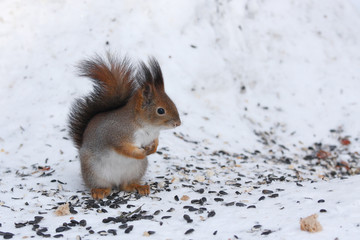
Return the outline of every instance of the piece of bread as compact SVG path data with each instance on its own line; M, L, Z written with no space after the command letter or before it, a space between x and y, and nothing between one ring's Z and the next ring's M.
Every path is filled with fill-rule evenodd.
M307 231L312 233L322 231L322 227L318 220L317 219L318 215L316 213L305 218L301 218L300 221L300 227L302 231Z

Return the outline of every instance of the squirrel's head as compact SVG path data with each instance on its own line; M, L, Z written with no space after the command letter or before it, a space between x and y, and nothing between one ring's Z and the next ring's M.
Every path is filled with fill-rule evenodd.
M142 120L146 123L160 128L161 129L167 129L174 128L181 125L181 122L178 111L175 105L165 92L164 87L164 83L161 69L156 59L150 57L149 63L149 67L143 62L140 63L141 69L138 73L138 78L140 85L138 92L141 100L138 106L138 110Z

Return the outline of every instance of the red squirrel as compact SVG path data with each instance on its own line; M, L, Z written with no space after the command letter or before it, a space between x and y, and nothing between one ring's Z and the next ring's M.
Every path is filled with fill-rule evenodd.
M113 187L126 191L136 191L142 195L147 195L151 192L149 185L140 185L140 180L145 173L148 163L147 156L157 151L159 131L165 129L170 129L179 126L181 122L178 111L175 105L165 92L162 72L158 61L154 58L150 58L148 64L141 62L136 66L132 65L127 58L118 58L108 53L106 58L98 56L80 63L79 68L81 76L89 78L94 84L94 90L87 96L76 100L69 115L69 121L70 135L79 151L82 176L86 185L91 189L91 194L94 199L103 199L111 193Z

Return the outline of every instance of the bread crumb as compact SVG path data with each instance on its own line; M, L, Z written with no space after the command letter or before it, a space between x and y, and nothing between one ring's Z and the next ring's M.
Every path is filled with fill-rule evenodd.
M205 177L200 175L199 175L195 177L195 180L199 182L204 182L205 181Z
M60 216L68 215L70 214L69 203L65 203L65 204L58 206L58 207L55 211L55 215Z
M318 232L322 231L322 227L320 223L317 220L318 215L317 214L313 214L303 219L302 217L300 220L300 227L302 231L307 231L312 233L314 232Z
M185 195L184 194L181 198L182 201L186 201L189 200L189 196Z
M173 177L171 181L171 183L178 182L179 180L179 178L177 177Z
M214 176L214 171L210 170L207 170L206 172L206 176L210 178L210 177Z

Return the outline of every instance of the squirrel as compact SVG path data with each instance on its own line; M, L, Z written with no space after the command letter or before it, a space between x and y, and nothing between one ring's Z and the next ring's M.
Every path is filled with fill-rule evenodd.
M94 83L94 89L89 95L76 100L71 109L69 116L69 132L79 152L82 176L85 183L91 190L91 194L94 199L102 199L110 195L112 188L118 188L125 191L136 191L142 195L147 195L151 192L149 185L140 185L140 180L146 172L148 163L147 156L156 152L158 145L159 130L170 129L180 126L181 122L176 106L165 92L164 87L163 75L158 61L154 57L149 58L148 65L141 61L137 66L133 65L127 57L119 58L107 52L107 57L96 56L83 61L79 64L80 76L89 78Z

